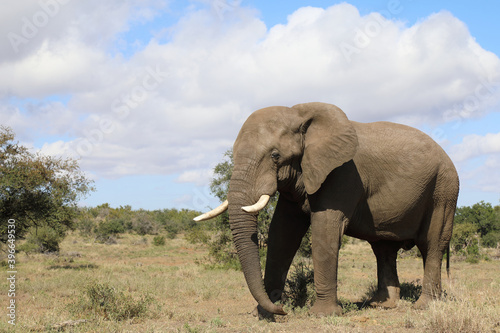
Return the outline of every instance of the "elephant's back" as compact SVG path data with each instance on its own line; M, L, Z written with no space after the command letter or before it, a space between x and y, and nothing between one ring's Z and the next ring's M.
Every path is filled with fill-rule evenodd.
M358 136L359 148L354 160L366 190L367 202L371 212L376 229L386 224L410 218L415 220L416 225L420 219L420 215L424 213L425 207L430 205L433 198L438 191L440 196L454 197L453 190L440 190L438 182L444 175L448 175L449 180L458 179L453 164L445 152L432 138L417 129L407 126L388 122L364 123L353 123Z

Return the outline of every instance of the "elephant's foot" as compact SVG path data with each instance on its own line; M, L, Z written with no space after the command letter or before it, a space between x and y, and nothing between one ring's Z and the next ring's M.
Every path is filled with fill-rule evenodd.
M414 303L413 308L420 310L426 309L429 305L434 299L432 296L428 295L422 294L416 302Z
M391 309L397 307L397 303L399 299L400 291L400 287L387 287L387 290L377 290L376 294L372 298L368 303L370 307L378 307L386 309Z
M334 315L339 316L342 314L342 309L339 305L325 302L317 301L312 307L310 311L314 315L318 317L325 317Z

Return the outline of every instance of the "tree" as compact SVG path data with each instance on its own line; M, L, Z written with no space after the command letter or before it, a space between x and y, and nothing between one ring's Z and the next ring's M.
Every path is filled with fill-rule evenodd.
M456 230L460 231L465 229L457 229L457 226L464 225L470 225L474 226L481 239L482 245L488 247L496 247L499 242L500 244L500 206L492 207L491 203L485 203L483 200L471 206L464 206L456 209L455 220L456 225L453 238L460 238Z
M470 223L477 226L479 232L482 237L492 231L500 230L500 221L494 209L490 203L486 203L483 201L478 202L471 207L469 206L464 206L457 209L455 216L455 223L459 224L464 223Z
M7 241L7 231L9 218L16 221L16 237L22 238L27 232L30 227L49 226L62 235L67 227L72 227L72 223L77 212L76 205L80 198L84 197L89 191L93 191L92 181L88 180L80 169L77 161L69 158L64 159L56 157L46 156L39 153L34 153L14 141L15 135L9 127L0 126L0 241L4 243Z

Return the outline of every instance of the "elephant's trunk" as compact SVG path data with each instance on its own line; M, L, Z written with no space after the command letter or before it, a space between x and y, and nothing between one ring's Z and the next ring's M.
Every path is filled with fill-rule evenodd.
M233 239L247 284L252 295L262 308L271 313L283 315L286 314L280 306L274 304L267 295L262 277L259 254L257 235L257 217L256 213L247 213L242 210L242 207L248 205L251 200L248 198L248 194L244 193L241 189L241 185L248 187L248 183L243 180L238 179L233 172L228 198L230 203L228 208L231 230L233 235Z

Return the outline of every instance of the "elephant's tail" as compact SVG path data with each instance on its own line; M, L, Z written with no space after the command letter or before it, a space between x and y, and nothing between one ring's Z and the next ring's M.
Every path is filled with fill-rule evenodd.
M448 280L450 277L450 248L449 243L447 249L447 253L446 268Z

